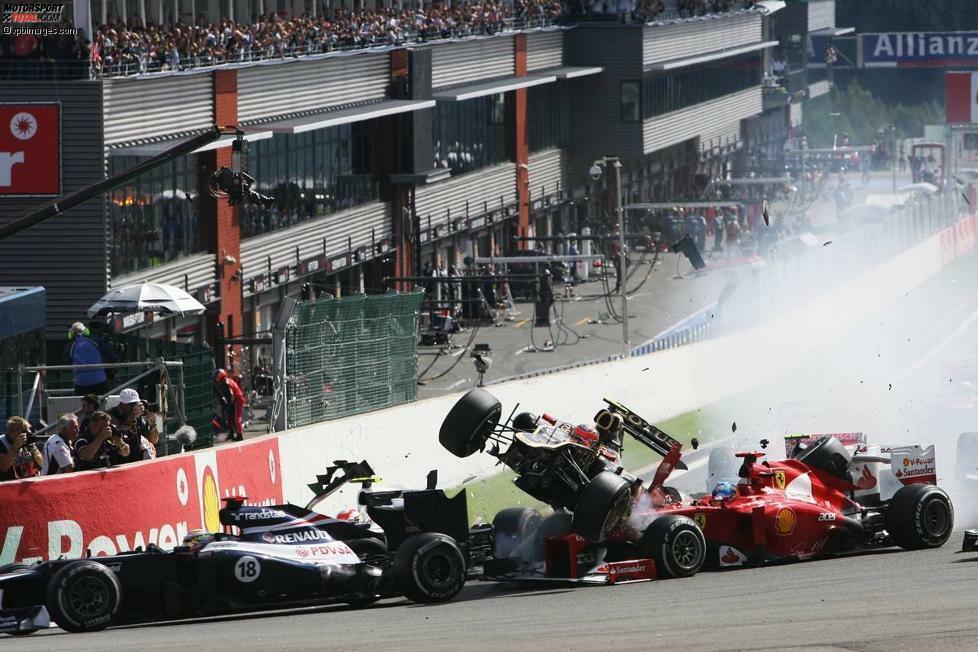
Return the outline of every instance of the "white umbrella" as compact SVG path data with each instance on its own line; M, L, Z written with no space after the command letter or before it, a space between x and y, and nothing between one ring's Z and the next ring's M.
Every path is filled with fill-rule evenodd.
M203 314L206 310L204 306L182 289L174 286L152 283L143 283L123 287L110 291L88 309L87 314L92 317L114 313L130 313L149 312L167 315L177 315L182 316Z

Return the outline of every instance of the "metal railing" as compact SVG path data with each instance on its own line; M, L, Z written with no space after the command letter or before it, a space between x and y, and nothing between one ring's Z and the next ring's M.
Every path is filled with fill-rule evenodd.
M140 362L91 364L77 365L57 365L19 366L17 372L17 393L19 414L31 414L35 404L41 397L76 396L71 389L49 389L44 386L44 378L47 373L100 369L132 369L145 368L142 372L124 381L98 397L100 405L110 396L117 394L123 389L134 385L154 374L159 374L162 382L157 384L157 392L156 401L163 405L172 404L163 402L165 394L169 393L178 423L182 425L186 423L184 406L185 400L183 371L184 365L182 361L167 361L162 358ZM38 437L50 431L56 426L56 415L47 414L48 423L34 433ZM25 406L24 400L25 377L33 373L32 387ZM163 409L164 426L161 433L166 433L167 410ZM171 380L170 369L179 370L176 380ZM81 412L80 408L73 411L76 415Z
M321 34L316 40L308 39L302 42L273 46L263 46L259 44L239 48L229 56L194 57L181 55L172 59L165 54L152 58L146 53L130 54L126 61L120 61L109 64L93 62L93 75L97 78L106 78L179 72L233 65L323 57L339 53L375 49L381 49L439 41L457 40L477 36L489 36L501 33L545 28L557 26L557 18L537 17L533 18L509 18L493 25L453 27L445 29L407 29L395 34L341 34L337 33Z

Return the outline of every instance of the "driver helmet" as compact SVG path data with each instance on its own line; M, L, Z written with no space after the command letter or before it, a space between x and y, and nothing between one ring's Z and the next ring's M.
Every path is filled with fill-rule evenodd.
M202 529L195 529L187 533L183 539L183 545L189 548L191 552L195 552L201 549L206 545L216 539L213 534Z
M717 500L724 501L729 500L736 496L737 490L736 485L728 481L720 481L715 487L712 493L713 498Z
M594 446L599 440L599 435L597 431L594 427L587 424L582 424L575 426L571 434L573 439L578 443L588 446Z
M366 524L368 521L358 509L349 509L340 512L336 515L336 519L356 524Z
M539 418L538 416L529 412L521 412L514 417L512 424L513 428L521 431L530 432L534 432L536 429L538 424Z

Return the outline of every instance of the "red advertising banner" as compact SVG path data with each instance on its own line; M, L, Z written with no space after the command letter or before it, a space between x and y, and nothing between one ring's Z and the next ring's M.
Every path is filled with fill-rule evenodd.
M978 244L978 213L961 220L940 233L940 240L942 263L945 267L958 258L971 252Z
M0 104L0 195L59 195L61 191L61 172L60 105L55 103L40 104Z
M167 549L178 545L188 531L202 527L211 531L220 530L218 515L222 498L231 495L247 495L249 503L274 504L283 502L278 441L275 436L230 447L188 454L104 470L10 482L0 484L0 565L17 561L83 557L89 549L94 556L114 554L153 543Z

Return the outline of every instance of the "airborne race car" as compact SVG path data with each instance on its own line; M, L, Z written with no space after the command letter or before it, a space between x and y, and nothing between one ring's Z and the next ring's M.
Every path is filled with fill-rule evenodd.
M470 564L480 564L492 545L487 526L468 530L465 492L450 499L434 486L434 474L430 475L428 490L360 493L367 514L381 529L328 517L311 511L312 506L358 475L373 476L368 465L339 462L320 479L318 495L306 509L294 505L252 506L231 498L220 512L222 526L239 534L219 533L195 549L184 545L169 553L153 545L130 553L79 560L46 561L30 567L18 563L0 569L0 632L21 636L48 626L51 619L70 632L95 631L114 625L338 602L361 606L387 596L403 595L416 602L441 602L453 598L464 586ZM344 473L333 479L337 469Z
M658 576L674 577L692 574L702 565L717 568L792 559L806 559L825 554L894 545L906 548L938 547L945 543L953 528L953 507L946 493L935 485L933 448L908 447L876 450L854 456L832 436L797 445L787 460L763 462L764 452L739 452L738 484L729 486L733 495L687 499L663 483L680 463L680 444L612 400L596 417L598 438L592 442L575 435L579 429L546 417L539 419L518 415L511 423L498 424L502 406L484 390L474 390L459 400L443 424L439 439L453 454L473 453L492 441L490 452L519 474L516 485L558 510L571 510L573 517L562 516L576 535L570 535L580 553L600 557L602 553L653 558ZM661 443L672 441L648 487L610 461L620 447L622 429L643 432ZM556 537L541 526L544 549ZM704 552L694 542L698 535L707 541ZM466 431L458 427L466 423L475 425ZM890 473L881 473L884 464L890 464ZM534 539L526 530L520 535Z

